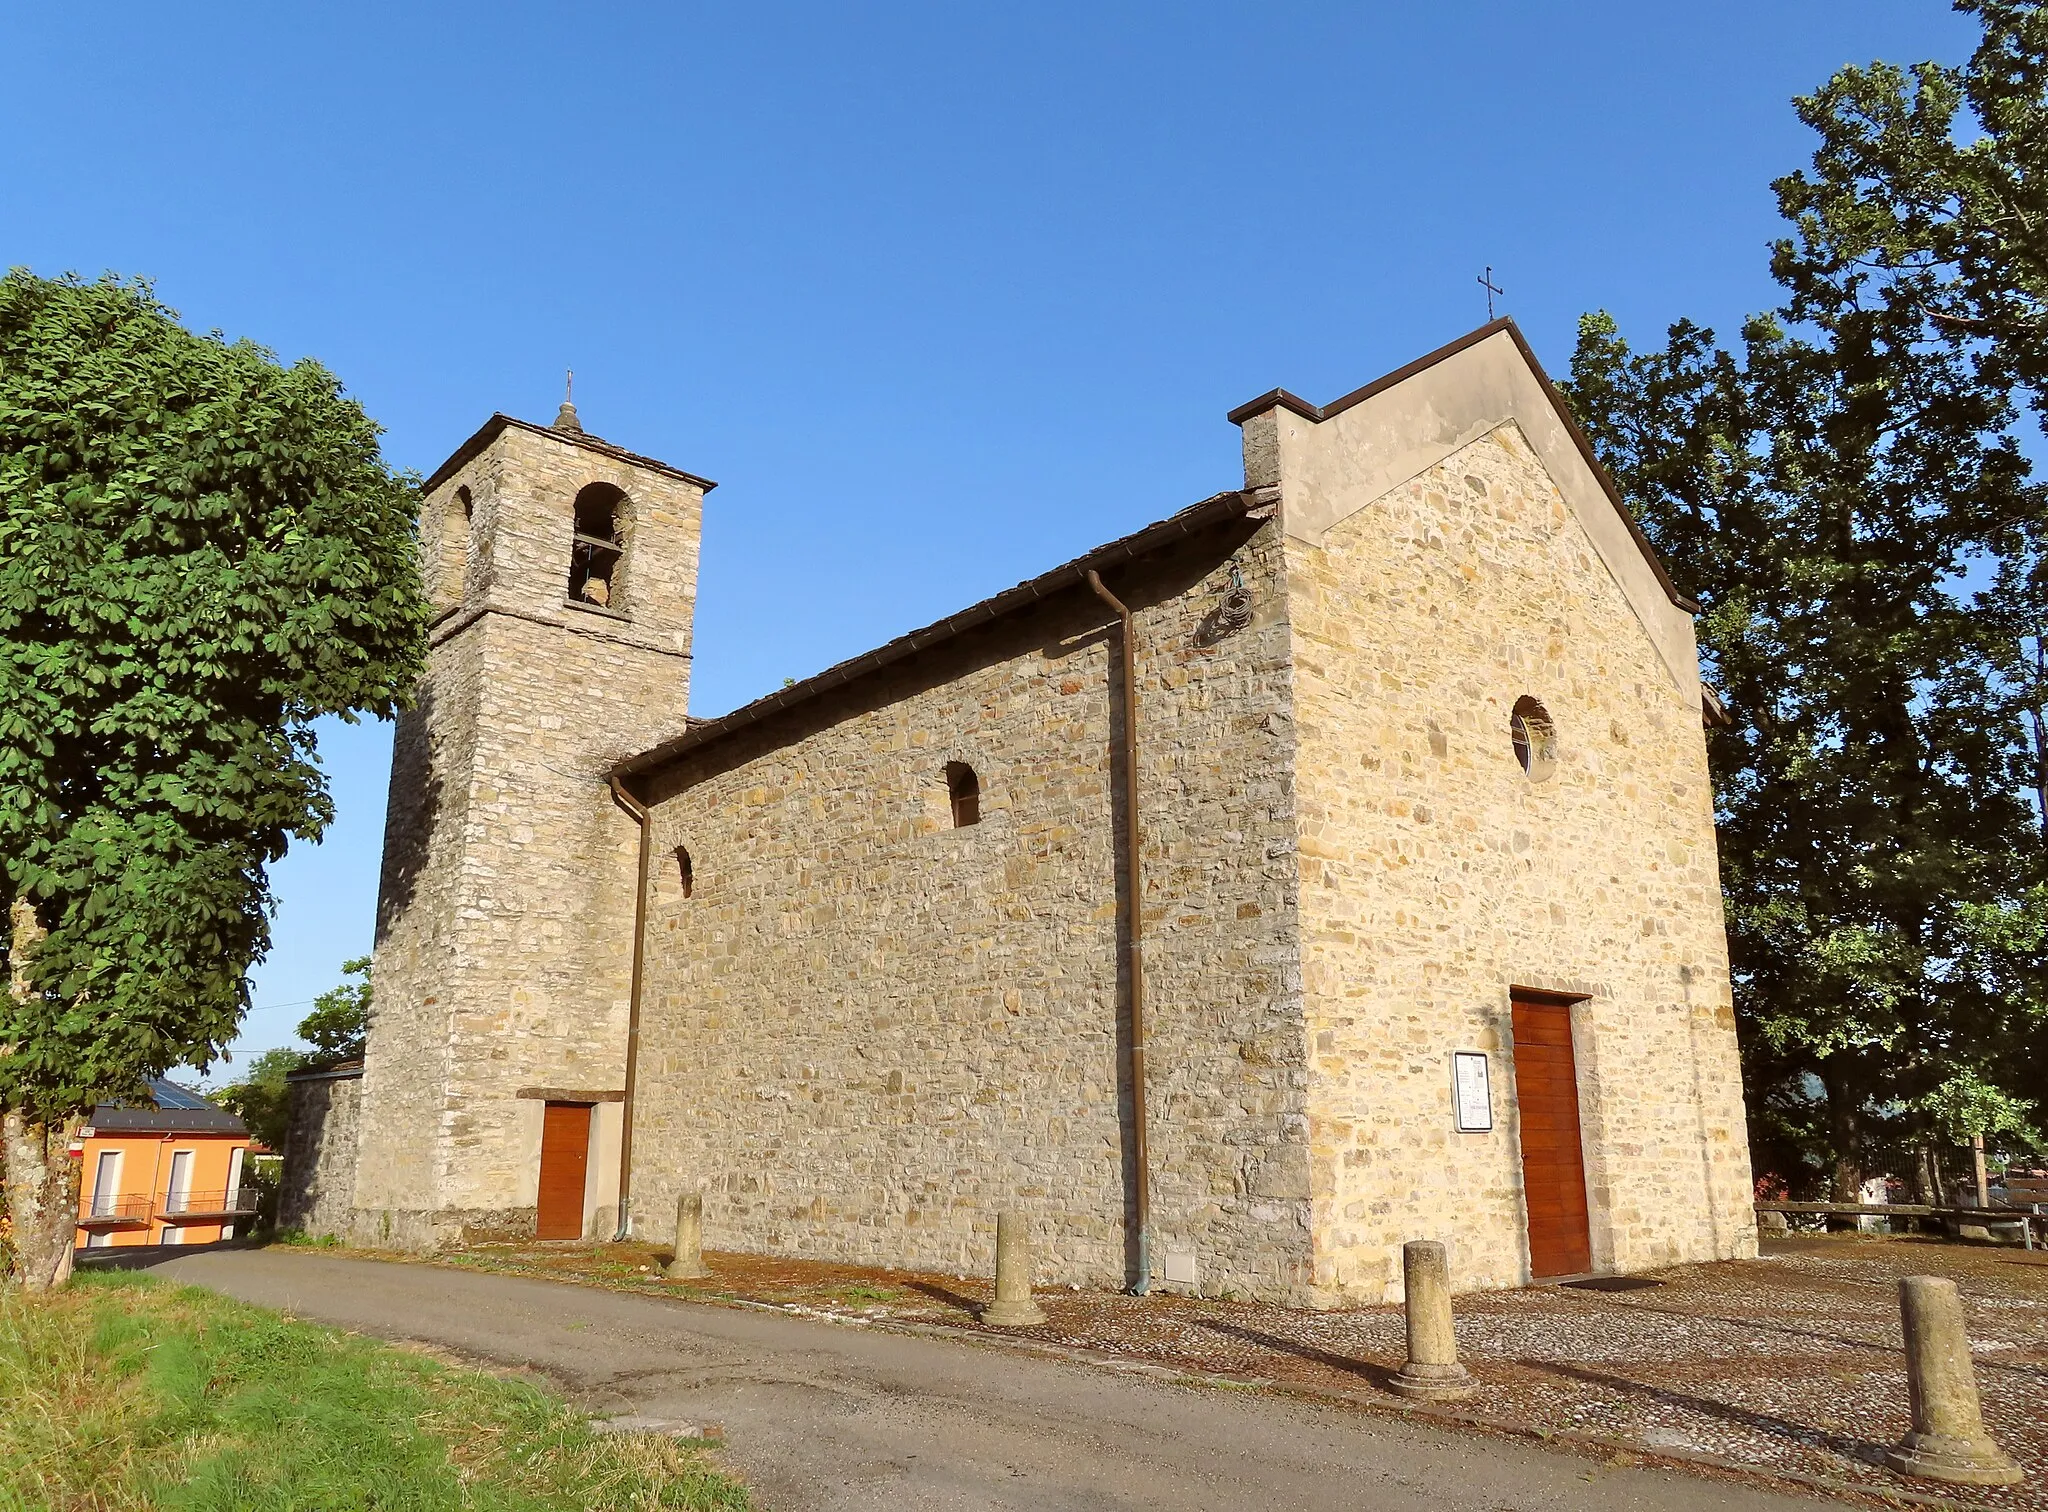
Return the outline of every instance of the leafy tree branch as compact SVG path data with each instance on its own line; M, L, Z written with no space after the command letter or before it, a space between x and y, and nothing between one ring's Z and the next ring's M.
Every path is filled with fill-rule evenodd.
M184 1064L203 1069L233 1035L247 1007L246 971L268 949L271 902L266 870L294 839L317 840L333 815L312 728L323 715L390 717L408 696L421 661L425 614L418 585L414 484L383 464L375 426L329 372L310 360L285 366L257 345L188 333L145 283L40 278L19 269L0 280L0 906L0 960L18 986L0 1010L0 1102L9 1126L9 1192L32 1188L34 1155L99 1100L138 1096L145 1078ZM23 1244L19 1204L13 1213L23 1280L43 1285L65 1262Z

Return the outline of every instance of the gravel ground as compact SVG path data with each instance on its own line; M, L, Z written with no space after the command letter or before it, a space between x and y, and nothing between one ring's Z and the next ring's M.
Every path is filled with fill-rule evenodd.
M1638 1446L1646 1453L1712 1454L1769 1473L1783 1470L1891 1490L1934 1491L1974 1506L2048 1510L2048 1254L1913 1239L1841 1234L1776 1241L1761 1260L1685 1267L1592 1283L1458 1298L1460 1349L1484 1388L1469 1410L1528 1428L1600 1435ZM1055 1290L1038 1294L1048 1325L1012 1333L1064 1346L1252 1381L1371 1397L1403 1357L1403 1321L1396 1307L1319 1314L1243 1303ZM972 1329L991 1289L983 1280L718 1253L706 1255L712 1277L696 1283L663 1282L657 1271L665 1252L644 1245L492 1245L438 1257L438 1263L861 1318ZM1907 1481L1882 1467L1882 1454L1909 1426L1896 1285L1907 1274L1949 1275L1964 1291L1988 1427L2031 1477L2015 1489L1975 1490Z

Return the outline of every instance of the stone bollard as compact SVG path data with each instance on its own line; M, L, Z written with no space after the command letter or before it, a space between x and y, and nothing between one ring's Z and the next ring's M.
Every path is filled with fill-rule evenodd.
M702 1198L700 1193L691 1190L680 1195L677 1203L674 1257L664 1269L664 1275L671 1279L683 1280L700 1278L710 1274L702 1261Z
M1403 1258L1408 1361L1387 1383L1393 1390L1407 1397L1437 1401L1463 1400L1475 1394L1476 1381L1458 1361L1445 1246L1438 1241L1411 1241L1404 1245Z
M1909 1276L1900 1280L1901 1303L1913 1427L1899 1444L1886 1455L1886 1464L1904 1474L1958 1484L1993 1486L2015 1484L2023 1479L2022 1469L2002 1452L1984 1427L1959 1292L1953 1280L1929 1276Z
M1006 1212L998 1214L995 1300L980 1314L982 1323L1000 1327L1027 1327L1043 1324L1047 1320L1032 1298L1032 1272L1028 1227L1022 1216Z

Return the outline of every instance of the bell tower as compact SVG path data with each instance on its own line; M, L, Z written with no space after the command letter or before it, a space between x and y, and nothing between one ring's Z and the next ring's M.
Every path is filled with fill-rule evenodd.
M589 435L566 400L551 427L495 415L435 472L422 489L421 562L434 612L419 699L396 728L377 921L373 1016L362 1082L352 1237L363 1243L420 1248L469 1236L534 1234L546 1132L554 1223L601 1229L615 1205L630 983L638 829L613 803L604 779L612 764L685 730L703 498L713 483ZM565 1130L582 1149L565 1165Z

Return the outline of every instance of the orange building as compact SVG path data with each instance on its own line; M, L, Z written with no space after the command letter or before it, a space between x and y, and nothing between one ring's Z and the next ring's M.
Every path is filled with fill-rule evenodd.
M161 1079L151 1079L152 1108L100 1105L82 1133L78 1247L93 1249L111 1246L204 1244L234 1237L237 1223L246 1224L256 1215L257 1192L244 1182L245 1162L264 1148L252 1138L242 1120L193 1092Z

